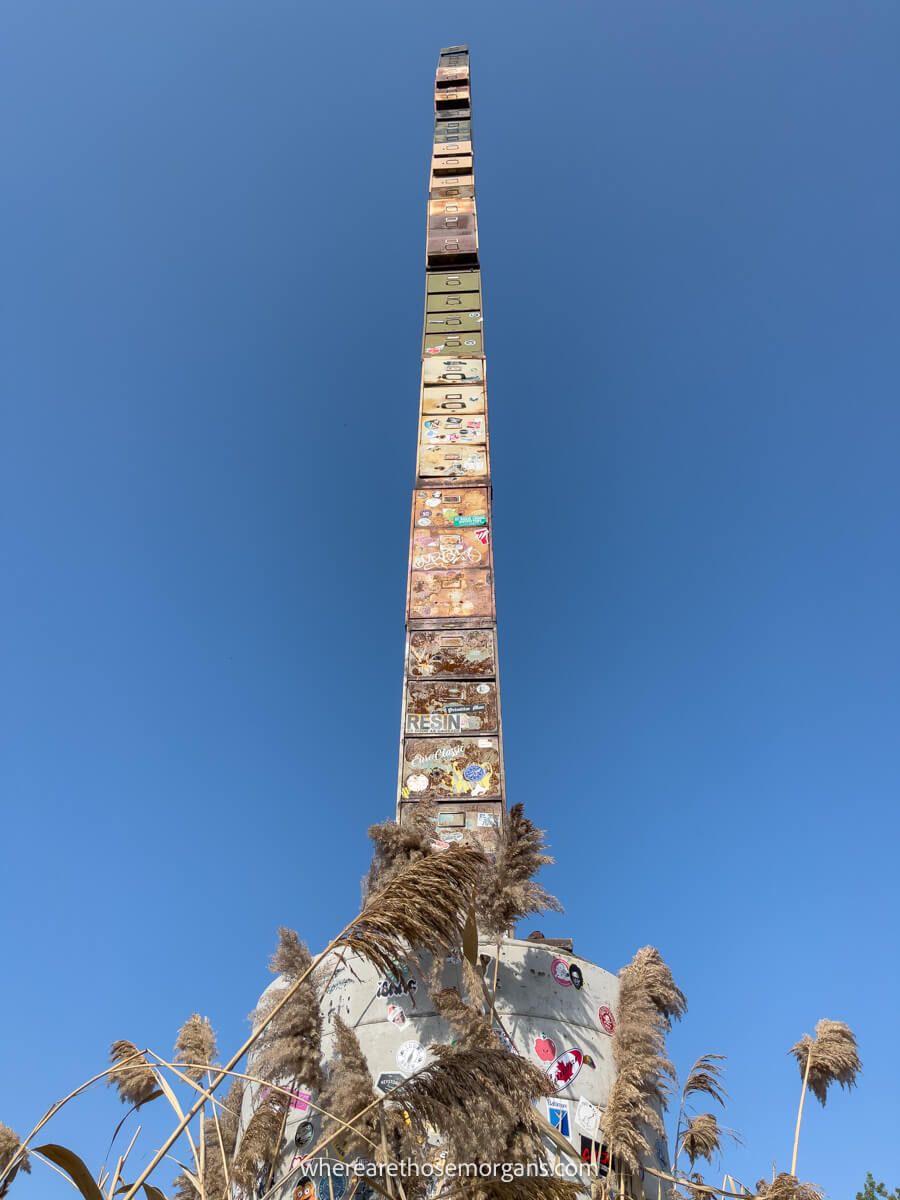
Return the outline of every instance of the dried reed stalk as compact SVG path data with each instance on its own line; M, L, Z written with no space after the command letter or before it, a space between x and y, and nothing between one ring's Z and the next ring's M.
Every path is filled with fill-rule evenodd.
M779 1173L771 1183L760 1179L756 1185L757 1195L765 1200L823 1200L824 1193L816 1185L809 1183L802 1183L791 1173Z
M108 1074L108 1085L117 1087L120 1101L130 1106L144 1104L160 1089L159 1076L140 1050L132 1042L125 1040L118 1040L112 1043L110 1050L110 1058L113 1066Z
M279 943L270 963L270 970L280 976L281 984L265 994L251 1018L254 1025L263 1028L254 1055L254 1069L264 1077L282 1081L290 1080L316 1091L322 1086L321 1044L322 1020L317 990L311 972L313 958L294 930L280 928ZM291 991L290 999L270 1017L285 989Z
M0 1200L7 1195L10 1187L16 1175L20 1170L27 1174L31 1172L31 1166L27 1151L18 1135L8 1126L0 1122L0 1170L8 1170L8 1174L0 1183Z
M406 814L402 823L390 820L369 827L368 834L374 845L372 862L362 885L364 902L376 895L397 874L411 863L416 862L434 853L436 806L426 802L420 802Z
M789 1051L797 1061L803 1079L793 1144L790 1177L795 1177L800 1133L805 1097L809 1089L824 1107L828 1090L834 1082L847 1089L854 1087L861 1067L855 1035L846 1023L821 1018L816 1026L814 1038L806 1034Z
M371 1074L356 1034L339 1016L333 1022L336 1044L336 1052L330 1064L329 1074L320 1097L322 1108L330 1113L333 1119L341 1122L346 1132L339 1142L340 1153L345 1156L362 1153L378 1134L378 1120L373 1107L378 1100ZM354 1118L361 1108L368 1110L366 1117L362 1118L358 1130L354 1124Z
M209 1020L195 1013L184 1022L177 1035L175 1046L176 1051L175 1062L185 1065L185 1070L189 1077L198 1081L206 1074L213 1063L217 1053L216 1038Z
M545 834L525 816L522 803L512 806L502 832L496 859L483 873L476 900L476 906L480 927L496 937L511 929L516 922L529 914L546 911L563 911L560 902L533 879L541 867L555 861L546 851Z

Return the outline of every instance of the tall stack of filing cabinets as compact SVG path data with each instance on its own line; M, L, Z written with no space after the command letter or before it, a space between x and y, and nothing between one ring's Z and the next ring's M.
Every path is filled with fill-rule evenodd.
M397 816L402 823L418 805L433 808L438 844L475 840L490 853L495 849L504 818L505 803L492 547L490 460L471 111L471 90L468 48L459 45L441 50L435 80L435 116L427 218L425 302L416 476L412 507L406 621L407 629Z

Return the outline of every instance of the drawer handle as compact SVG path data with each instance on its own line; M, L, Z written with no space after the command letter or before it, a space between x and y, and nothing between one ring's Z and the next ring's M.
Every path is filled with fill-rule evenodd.
M463 303L460 297L451 296L447 298L447 307L459 306Z
M459 224L459 216L445 216L444 221L445 227L449 228Z

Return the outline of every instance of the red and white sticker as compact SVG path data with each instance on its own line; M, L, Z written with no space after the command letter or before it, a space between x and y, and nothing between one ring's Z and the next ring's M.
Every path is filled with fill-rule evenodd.
M554 1040L541 1032L535 1039L534 1044L534 1052L539 1059L544 1062L549 1062L557 1057L557 1048Z
M615 1018L610 1008L604 1005L599 1008L598 1013L599 1020L603 1031L610 1035L614 1033L616 1026Z
M579 1049L573 1048L562 1054L547 1068L546 1073L555 1090L559 1092L571 1084L580 1071L583 1061L583 1054Z
M556 983L562 986L569 987L573 985L569 973L569 965L565 961L558 957L554 957L551 963L551 974Z

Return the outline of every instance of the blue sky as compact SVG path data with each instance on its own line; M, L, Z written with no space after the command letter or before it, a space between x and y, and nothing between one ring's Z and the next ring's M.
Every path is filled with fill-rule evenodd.
M647 941L661 947L691 1005L671 1044L680 1069L705 1050L729 1054L727 1122L744 1136L728 1168L749 1182L788 1162L799 1081L786 1049L821 1016L847 1020L859 1035L865 1070L859 1089L808 1109L799 1170L838 1197L853 1196L868 1170L899 1184L897 1052L898 508L898 151L900 8L887 2L454 4L82 3L13 0L0 10L3 433L0 455L4 981L0 1002L0 1118L20 1129L102 1063L114 1036L166 1050L189 1012L208 1013L227 1048L241 1039L279 923L320 946L354 911L368 854L365 826L392 811L399 715L407 522L414 453L431 76L441 44L471 44L495 476L495 539L509 795L547 829L559 862L545 876L568 912L536 923L614 971ZM102 1092L63 1117L55 1134L96 1158L119 1111ZM66 1185L42 1170L16 1187L27 1197L66 1195Z

